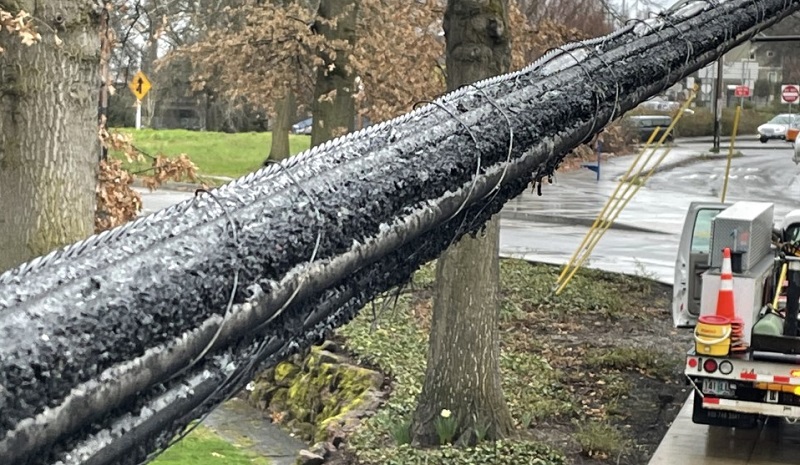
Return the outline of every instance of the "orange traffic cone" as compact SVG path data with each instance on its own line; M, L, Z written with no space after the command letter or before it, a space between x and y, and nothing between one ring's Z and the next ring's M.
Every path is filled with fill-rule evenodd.
M733 352L740 352L748 350L748 346L744 340L744 321L736 316L734 303L733 284L732 266L731 261L731 253L729 248L723 249L723 260L721 272L720 283L716 311L716 315L731 319L731 345L730 350Z
M716 315L728 318L732 320L736 318L734 305L733 284L733 280L730 249L726 247L723 251L723 261L721 269L720 284L716 308Z

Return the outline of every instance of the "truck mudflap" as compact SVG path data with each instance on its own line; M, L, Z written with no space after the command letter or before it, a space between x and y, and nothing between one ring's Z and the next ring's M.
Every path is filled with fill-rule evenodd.
M706 395L702 400L702 407L711 410L721 410L777 417L781 417L796 421L800 419L800 406L795 406L772 403L766 403L713 397Z

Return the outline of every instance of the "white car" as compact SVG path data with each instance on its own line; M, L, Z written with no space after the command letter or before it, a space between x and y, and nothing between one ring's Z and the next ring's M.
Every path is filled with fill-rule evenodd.
M787 129L791 127L794 128L800 126L800 115L788 114L779 114L766 123L757 128L759 139L762 143L766 143L769 139L785 139Z

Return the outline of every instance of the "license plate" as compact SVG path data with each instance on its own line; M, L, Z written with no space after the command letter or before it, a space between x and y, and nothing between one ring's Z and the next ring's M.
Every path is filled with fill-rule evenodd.
M703 393L723 397L731 397L735 395L734 384L727 381L721 380L703 379L702 388Z

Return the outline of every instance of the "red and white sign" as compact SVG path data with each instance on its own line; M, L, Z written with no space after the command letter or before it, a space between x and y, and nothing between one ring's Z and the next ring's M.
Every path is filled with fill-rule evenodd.
M740 85L735 87L734 95L738 98L749 98L751 94L750 93L750 88L744 85Z
M800 98L800 88L795 85L782 85L781 90L781 97L782 103L790 104L797 103Z

